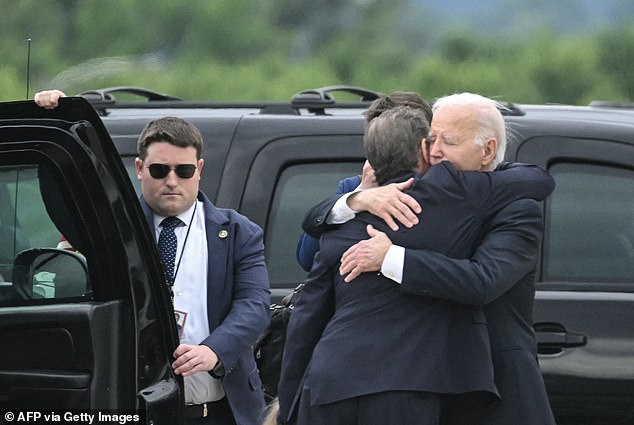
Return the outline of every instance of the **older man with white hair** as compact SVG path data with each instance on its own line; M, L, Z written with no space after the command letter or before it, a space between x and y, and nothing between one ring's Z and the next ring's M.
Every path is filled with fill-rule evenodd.
M484 425L550 425L555 423L537 359L537 344L532 325L537 257L543 230L542 208L535 200L522 199L513 202L499 212L481 231L479 247L470 259L453 259L433 251L408 249L393 245L385 233L368 228L370 238L351 247L342 257L340 271L348 282L365 272L380 272L400 285L401 291L416 296L433 297L468 304L483 305L488 324L496 384L502 399L487 415ZM495 101L473 93L460 93L438 99L434 104L430 133L427 139L429 160L432 165L445 160L462 170L492 171L500 164L504 156L506 141L504 121ZM308 212L303 227L310 234L317 235L347 216L359 211L368 211L383 218L393 228L398 227L397 221L409 228L416 223L416 212L421 207L411 197L401 192L408 184L396 184L354 193L331 203L323 202ZM446 409L443 424L468 424L470 420L468 410ZM321 221L314 218L325 216L327 220Z

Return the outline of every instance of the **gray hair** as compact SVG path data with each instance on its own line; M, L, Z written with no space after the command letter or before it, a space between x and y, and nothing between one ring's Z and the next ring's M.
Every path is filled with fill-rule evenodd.
M415 171L422 160L421 149L422 139L428 134L429 125L422 110L401 105L385 111L369 123L364 138L364 146L367 159L374 170L377 183L381 185L405 171Z
M475 142L480 145L484 145L487 139L494 137L497 141L497 149L495 158L491 166L492 169L504 160L507 143L506 129L504 119L498 107L498 103L492 99L473 93L465 92L441 97L434 102L432 109L434 113L442 106L475 106L479 113L477 120L478 124L476 130L476 138Z

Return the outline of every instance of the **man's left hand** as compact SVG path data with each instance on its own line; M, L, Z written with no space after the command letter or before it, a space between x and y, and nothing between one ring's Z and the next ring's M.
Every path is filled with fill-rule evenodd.
M180 344L173 354L176 360L172 364L175 373L184 376L188 376L198 372L210 371L214 368L218 361L218 358L215 352L205 345L200 345Z
M367 231L370 239L361 241L349 248L342 256L339 271L342 276L346 276L344 282L350 282L364 272L373 272L380 271L384 259L392 243L386 234L375 229L372 225L367 225Z

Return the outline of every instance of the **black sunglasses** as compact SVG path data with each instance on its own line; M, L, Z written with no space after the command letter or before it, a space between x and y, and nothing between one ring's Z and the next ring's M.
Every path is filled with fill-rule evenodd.
M154 163L147 166L149 170L150 175L155 179L160 179L164 178L168 175L171 170L174 170L177 176L184 179L190 179L194 174L198 166L191 164L181 164L177 165L173 168L166 164Z

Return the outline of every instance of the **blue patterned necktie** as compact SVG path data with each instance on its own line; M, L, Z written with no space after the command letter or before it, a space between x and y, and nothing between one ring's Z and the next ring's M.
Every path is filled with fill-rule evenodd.
M162 228L159 235L158 244L158 248L165 275L166 281L170 287L174 284L174 273L177 245L177 240L174 229L182 224L182 221L176 217L167 217L162 221L160 225Z

